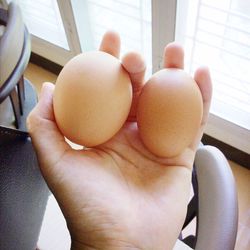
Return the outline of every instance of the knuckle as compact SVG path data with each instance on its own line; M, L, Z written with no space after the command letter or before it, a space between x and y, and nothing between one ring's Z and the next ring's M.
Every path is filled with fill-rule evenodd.
M33 134L35 130L39 127L39 125L41 122L39 116L36 111L36 109L33 109L29 114L26 120L26 122L27 128L30 134Z

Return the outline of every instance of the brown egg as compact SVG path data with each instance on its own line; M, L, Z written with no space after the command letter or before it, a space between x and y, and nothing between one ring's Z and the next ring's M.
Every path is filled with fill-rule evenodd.
M56 122L63 135L73 142L88 147L92 147L104 143L115 135L123 125L126 120L130 110L132 99L132 88L130 79L128 74L122 66L119 60L113 56L104 52L97 51L93 52L86 52L75 57L66 64L58 76L54 93L53 102L54 111Z
M139 133L144 144L149 151L160 157L174 157L181 153L193 140L200 126L203 112L202 99L200 91L195 81L186 73L182 70L178 69L163 69L153 75L145 85L139 98L137 113L137 118Z

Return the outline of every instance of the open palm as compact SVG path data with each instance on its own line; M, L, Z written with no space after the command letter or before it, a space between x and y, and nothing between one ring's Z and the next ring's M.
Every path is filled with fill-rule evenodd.
M90 149L74 150L66 143L64 138L58 129L54 119L52 98L54 86L47 82L43 87L39 103L31 113L28 119L28 127L36 150L43 175L59 204L65 217L72 239L72 249L172 249L183 225L190 193L192 167L197 146L201 138L208 115L211 97L211 83L208 70L204 68L198 69L194 77L201 91L203 99L203 117L200 129L193 141L179 156L169 159L156 157L146 149L139 138L136 121L136 112L137 100L144 83L145 64L140 56L135 53L129 53L123 58L122 63L130 75L133 87L133 102L128 120L117 134L106 143ZM175 44L169 44L164 51L164 67L183 68L184 55L181 47ZM107 32L104 37L100 49L119 58L120 43L118 35L112 32Z

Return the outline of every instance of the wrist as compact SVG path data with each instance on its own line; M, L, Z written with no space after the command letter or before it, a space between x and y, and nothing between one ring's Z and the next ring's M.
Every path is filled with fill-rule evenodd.
M71 246L71 250L100 250L98 249L107 250L141 250L143 249L131 246L118 246L120 245L114 246L108 245L104 243L100 245L95 247L95 246L83 244L75 243L72 242Z
M126 237L127 234L123 232L119 232L119 229L113 230L112 229L106 230L93 230L89 232L85 231L81 231L77 230L74 227L74 230L68 225L71 237L71 250L142 250L147 249L133 243L133 239L132 241L129 237Z
M72 242L71 245L71 250L96 250L98 249L93 246L79 243L80 242Z

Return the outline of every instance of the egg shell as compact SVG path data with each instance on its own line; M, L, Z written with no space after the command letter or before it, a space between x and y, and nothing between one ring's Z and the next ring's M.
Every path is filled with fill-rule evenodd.
M190 145L196 134L200 126L203 112L202 97L199 88L193 78L184 71L180 69L163 69L154 74L148 81L144 87L138 101L137 119L139 134L146 148L154 154L161 157L173 157L179 155L186 147Z
M64 67L57 78L53 99L53 105L56 122L63 135L73 142L88 147L92 147L104 143L115 135L123 125L127 118L130 110L132 99L132 89L130 77L117 58L107 53L98 51L86 52L79 55L70 60Z

